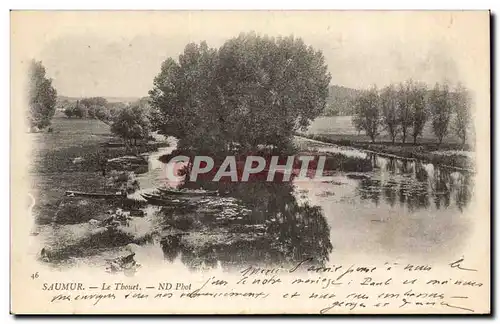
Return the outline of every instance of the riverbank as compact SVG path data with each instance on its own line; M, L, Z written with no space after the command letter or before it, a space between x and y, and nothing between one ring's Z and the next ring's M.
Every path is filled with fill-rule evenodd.
M460 149L460 145L453 143L442 143L439 147L434 143L424 143L415 145L408 143L403 144L398 142L394 144L385 142L379 143L372 143L361 141L339 139L338 136L326 134L297 134L297 136L329 144L351 147L391 157L406 159L416 159L437 165L444 166L466 171L474 172L474 152Z
M32 134L31 171L30 169L31 194L35 197L36 201L33 211L35 224L64 223L86 221L92 218L104 218L108 210L123 206L122 202L110 200L98 200L86 199L75 207L61 208L72 198L64 197L66 191L70 190L74 191L114 193L123 190L129 192L138 189L135 174L147 171L147 161L138 164L137 157L169 144L161 141L150 141L134 148L134 152L129 152L124 146L118 147L104 147L102 143L117 142L121 141L109 131L109 126L97 120L74 120L56 116L52 121L53 133L38 133ZM104 176L100 166L100 162L104 158L110 161ZM115 160L120 157L137 155L135 161L130 162L131 158Z
M327 154L325 168L333 170L331 181L317 182L301 181L293 183L268 182L212 183L215 188L203 185L205 190L222 189L224 196L170 197L176 204L161 206L134 198L145 191L159 194L156 188L164 185L161 177L166 168L158 159L176 148L174 141L169 141L168 149L147 153L148 172L137 175L140 190L126 199L91 199L84 197L57 197L61 202L53 207L57 214L50 224L40 225L36 234L43 245L42 251L35 251L46 263L56 265L90 264L108 271L126 271L130 264L147 268L149 264L181 263L191 271L219 267L230 270L236 266L296 263L311 258L320 266L335 254L351 253L351 246L360 246L364 251L372 253L396 246L403 250L429 257L429 252L460 246L451 238L460 237L462 225L449 227L457 221L451 218L465 208L471 196L469 174L435 169L423 163L400 163L392 159L376 158L360 149L295 137L296 148L303 154ZM66 172L63 176L56 173L47 174L52 180L45 186L58 190L62 187L84 188L81 183L71 182L75 179L89 184L89 190L99 190L98 183L91 184L89 179L102 177L99 172L83 172L76 174ZM429 223L434 231L421 227L422 223ZM387 233L391 233L391 242L386 242ZM442 239L443 244L436 244L436 238ZM123 206L134 201L136 206ZM126 266L121 266L122 259L127 261ZM110 266L108 260L116 260Z

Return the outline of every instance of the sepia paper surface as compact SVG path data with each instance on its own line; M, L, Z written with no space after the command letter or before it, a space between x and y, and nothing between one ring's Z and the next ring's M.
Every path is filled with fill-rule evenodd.
M11 11L11 312L17 314L373 314L484 314L490 312L490 84L489 11L260 11L256 12L202 11ZM459 180L465 172L470 180L470 196L464 206L456 208L453 188L447 183L440 189L429 179L430 197L424 208L409 205L413 191L391 205L391 188L374 189L386 198L370 200L371 187L362 187L364 177L338 175L339 184L320 192L313 191L323 184L299 184L312 205L320 205L326 225L309 223L315 230L293 227L271 233L268 227L263 233L279 243L270 243L269 237L256 242L257 229L243 239L220 232L201 233L201 238L189 232L166 248L156 238L143 244L133 241L134 252L141 267L131 275L125 272L107 273L103 261L124 254L131 242L94 247L92 237L77 239L91 224L58 224L54 220L37 223L35 213L59 212L73 203L63 199L66 190L83 191L71 177L49 163L69 140L104 136L99 132L83 135L77 130L87 121L60 130L53 118L54 134L27 132L25 122L27 107L27 68L32 58L42 62L59 95L73 98L96 97L145 97L153 87L153 79L161 71L161 63L170 57L177 59L188 43L206 41L210 47L219 48L226 40L251 31L260 35L301 37L305 44L323 52L332 84L357 89L378 88L412 79L432 86L437 82L461 83L473 94L474 171L458 171ZM78 243L55 263L50 255L43 261L42 248L51 251L65 240ZM150 215L141 219L134 218L128 228L134 235L149 228ZM323 265L311 264L308 256L323 253L326 258ZM213 241L206 250L193 248L205 239ZM60 205L34 206L48 198ZM178 252L167 250L180 242L186 245ZM290 261L281 264L272 258L277 254ZM74 159L75 172L84 172ZM50 169L32 170L41 163ZM284 246L286 251L274 250L274 246Z

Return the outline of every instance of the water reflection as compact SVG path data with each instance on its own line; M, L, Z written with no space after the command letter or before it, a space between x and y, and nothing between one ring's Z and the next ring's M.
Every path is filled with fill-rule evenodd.
M468 203L471 199L472 195L472 183L471 178L470 176L460 177L460 174L458 174L457 178L460 178L460 181L456 184L455 195L455 200L457 205L461 212L464 210Z
M437 168L430 164L423 163L419 161L403 160L392 158L384 158L373 155L370 159L373 163L374 168L379 170L371 177L358 182L357 192L362 200L370 200L378 206L382 195L386 203L393 207L397 203L411 211L424 208L429 209L431 205L437 209L449 208L452 203L462 212L471 199L471 175L467 173L462 173L444 168Z
M161 244L166 260L172 261L179 257L182 262L191 269L210 268L220 265L224 268L245 264L280 264L293 263L310 258L317 264L325 264L332 249L330 238L330 228L323 214L321 207L298 202L293 194L293 186L289 183L276 183L255 182L251 183L233 183L217 184L225 186L224 191L228 193L227 197L204 201L200 199L196 204L196 211L179 211L179 209L162 210L159 215L163 222L164 230ZM205 183L202 187L209 189L210 184Z
M208 181L183 184L183 188L216 190L224 196L192 199L185 208L164 208L157 214L161 230L161 246L166 262L181 262L192 270L220 267L227 269L249 265L281 266L311 258L316 264L325 264L333 250L332 240L335 244L337 254L355 248L354 252L364 250L373 252L379 249L386 253L391 251L422 252L439 251L441 247L448 250L451 243L465 227L457 220L453 207L463 212L472 197L472 185L471 174L452 171L419 161L382 157L370 154L360 157L329 154L327 163L336 181L318 184L296 183L279 182L275 183L257 181L245 183L215 182ZM373 209L362 201L369 202L380 208Z

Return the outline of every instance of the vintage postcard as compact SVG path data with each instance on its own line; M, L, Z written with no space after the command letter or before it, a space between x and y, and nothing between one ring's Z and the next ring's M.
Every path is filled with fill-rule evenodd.
M490 17L489 11L11 11L11 313L20 314L489 314L490 310Z

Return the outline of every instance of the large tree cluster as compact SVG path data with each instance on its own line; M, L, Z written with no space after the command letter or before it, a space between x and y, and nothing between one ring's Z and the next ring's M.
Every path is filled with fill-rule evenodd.
M311 120L318 116L324 109L327 97L330 78L322 53L305 44L300 38L259 36L254 33L246 33L227 41L219 48L210 48L205 42L188 44L177 60L170 58L163 62L160 72L154 80L154 88L150 91L153 127L163 133L178 137L182 147L198 151L226 151L237 147L247 150L257 149L261 145L283 148L290 146L294 131L306 128Z
M384 129L394 142L399 137L404 144L410 135L415 145L423 133L424 127L429 120L438 143L442 143L443 139L452 132L465 144L472 127L471 108L471 97L469 91L460 84L451 91L447 84L436 84L431 90L427 89L426 85L409 80L398 85L390 85L380 90L374 87L364 91L354 100L354 108L353 125L360 131L364 131L371 139L373 143Z

